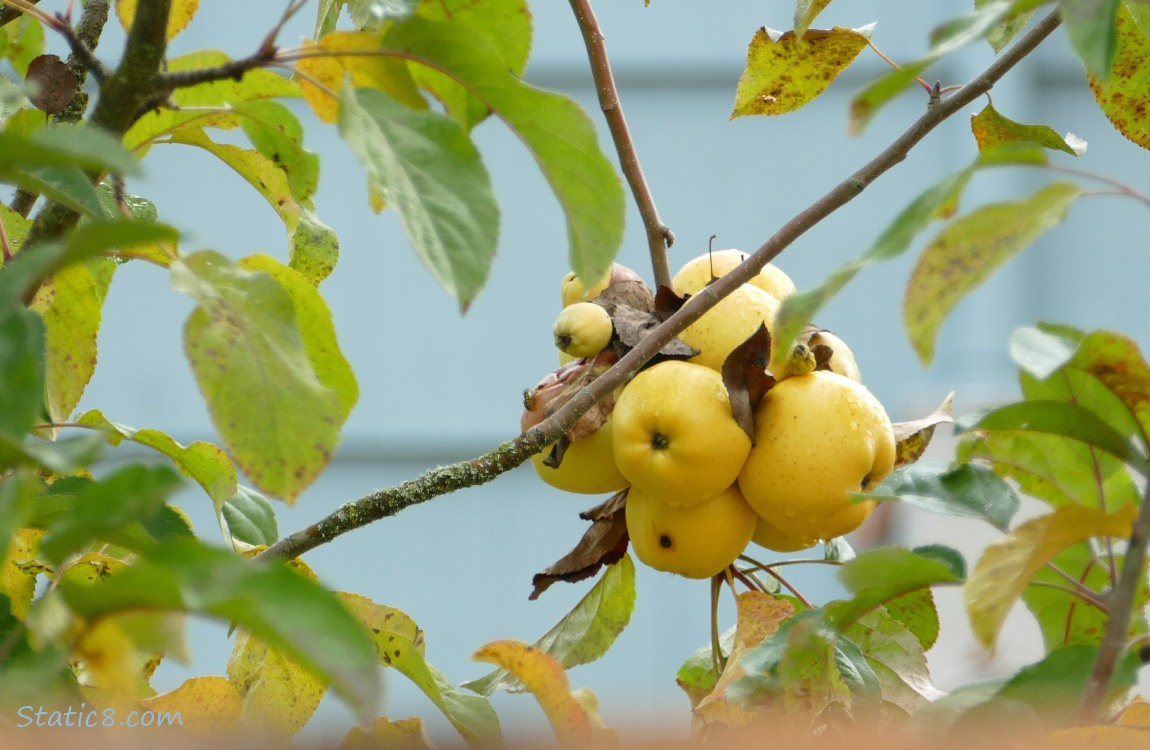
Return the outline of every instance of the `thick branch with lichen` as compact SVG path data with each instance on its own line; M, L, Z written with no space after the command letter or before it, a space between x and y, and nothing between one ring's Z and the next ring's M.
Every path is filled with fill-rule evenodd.
M435 469L417 478L346 503L332 515L275 543L261 554L265 556L296 557L341 535L441 494L484 483L521 464L533 454L565 433L583 413L634 375L651 358L684 329L755 274L797 238L863 192L876 178L903 161L913 148L938 125L982 95L1053 32L1061 21L1054 11L1024 35L981 74L945 99L933 105L885 150L785 224L738 267L705 288L647 336L612 367L580 392L550 417L513 440L475 459Z
M636 148L626 121L601 31L589 0L569 0L585 43L592 73L596 86L600 106L619 157L621 169L634 198L645 228L656 286L671 286L671 277L666 250L674 243L674 233L662 221L641 167Z

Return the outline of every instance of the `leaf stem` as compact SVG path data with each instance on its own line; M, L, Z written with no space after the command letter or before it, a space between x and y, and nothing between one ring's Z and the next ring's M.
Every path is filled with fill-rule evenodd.
M740 555L738 559L747 562L771 576L776 580L809 609L813 609L814 605L806 598L780 574L773 570L772 567L746 555Z
M1106 603L1093 592L1082 587L1076 586L1068 586L1056 583L1045 581L1031 581L1028 585L1037 587L1053 589L1075 597L1103 612L1107 614L1108 610Z
M950 97L931 107L888 147L852 175L791 219L740 265L689 299L683 307L652 331L639 344L602 375L580 391L549 418L514 439L473 459L431 470L417 478L346 503L329 516L275 543L259 556L296 557L340 535L441 494L487 482L524 462L527 458L567 432L578 418L596 403L629 380L641 367L670 341L724 297L749 280L797 238L857 196L875 179L905 159L910 150L938 125L982 95L1057 28L1061 20L1054 10L1007 49L981 74Z
M666 251L673 245L675 237L670 228L661 220L641 167L635 146L626 121L601 31L590 0L569 0L582 35L596 86L600 106L605 118L620 161L620 165L634 198L645 227L656 286L671 286L671 277Z

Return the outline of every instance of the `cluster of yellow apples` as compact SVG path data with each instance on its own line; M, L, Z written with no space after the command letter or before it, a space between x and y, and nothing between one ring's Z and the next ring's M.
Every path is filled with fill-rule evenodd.
M734 291L681 333L679 339L700 353L688 359L666 359L644 369L608 399L582 428L573 429L557 467L547 448L531 459L536 471L548 484L575 493L627 492L625 516L630 543L639 559L653 568L693 578L712 577L731 565L751 542L783 552L803 549L855 530L873 510L875 501L856 501L852 494L869 491L894 469L896 449L892 425L882 405L862 383L854 355L843 341L825 330L806 335L790 352L772 352L766 369L775 381L754 407L752 436L736 419L721 371L726 358L764 324L771 330L781 301L796 290L789 276L770 263L754 278ZM563 308L553 331L564 364L525 396L524 430L545 417L547 403L577 378L594 377L616 361L612 316L594 299L613 283L639 280L637 274L617 264L603 279L588 288L572 273L563 280ZM681 297L693 295L737 266L747 255L737 250L721 250L699 256L682 267L672 280L673 291Z

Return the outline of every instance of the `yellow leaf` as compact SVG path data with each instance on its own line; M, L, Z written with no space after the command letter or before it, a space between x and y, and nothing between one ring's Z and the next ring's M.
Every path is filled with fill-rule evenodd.
M711 693L700 701L694 710L695 715L706 725L718 724L727 727L738 727L749 723L757 717L755 712L727 700L725 693L727 686L744 675L744 670L738 665L741 657L774 634L782 623L794 614L794 607L788 602L762 592L750 591L739 595L737 599L737 615L735 640L728 658L727 665Z
M317 42L309 42L302 47L302 55L296 65L304 98L320 120L334 123L338 116L338 92L342 87L345 76L350 74L353 86L378 89L414 109L427 109L427 104L416 87L405 60L398 57L379 54L381 38L379 34L368 32L335 31L324 36Z
M492 663L508 671L525 684L538 701L563 747L586 747L591 743L593 735L590 717L571 692L568 677L561 664L547 653L521 642L508 640L490 642L477 650L473 656L474 660Z
M1141 698L1136 698L1122 710L1117 719L1119 725L1140 727L1150 729L1150 702Z
M198 9L199 0L172 0L166 34L167 39L170 40L180 33L189 23ZM135 17L137 5L137 0L117 0L116 7L118 17L122 26L126 31L130 30Z
M259 731L270 731L283 736L290 736L302 728L314 713L327 689L327 682L292 659L246 631L239 631L227 667L228 677L243 700L243 723Z
M86 629L75 645L73 656L82 663L81 675L85 675L100 689L102 702L115 705L135 700L147 686L140 667L144 663L133 641L114 617L106 617Z
M243 711L243 699L229 680L221 676L204 676L189 679L173 690L138 702L140 709L152 711L159 717L165 715L179 726L199 736L217 735L224 732L233 732L239 727L239 719Z
M340 750L411 750L422 748L429 749L433 747L426 733L422 720L417 717L402 719L394 722L384 717L378 717L367 727L354 727L348 732L340 746Z
M21 621L26 617L35 593L37 576L44 569L35 560L44 531L39 529L20 529L11 541L6 555L0 563L0 594L9 597L11 614Z
M830 30L807 29L801 38L791 31L782 33L762 27L755 35L748 48L746 67L739 81L732 118L748 115L776 115L797 110L819 95L841 71L848 67L867 44L870 35L864 30L855 30L837 27Z
M998 632L1009 610L1038 571L1068 546L1096 536L1127 537L1130 533L1136 507L1130 504L1115 514L1109 514L1097 509L1078 505L1066 505L1047 515L1028 521L986 549L964 587L966 605L975 635L986 648L993 648Z

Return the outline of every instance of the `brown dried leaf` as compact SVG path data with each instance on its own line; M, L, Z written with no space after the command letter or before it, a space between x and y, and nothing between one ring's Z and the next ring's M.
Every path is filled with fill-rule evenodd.
M651 312L654 308L654 298L650 290L642 280L627 280L614 283L609 286L592 301L606 309L613 317L617 308L621 307L630 308L643 312Z
M660 321L664 321L680 309L687 302L688 296L680 296L674 292L671 288L664 286L660 286L657 291L654 298L654 312Z
M895 468L915 462L922 456L929 444L936 426L942 423L953 423L952 406L954 392L952 391L934 412L923 418L907 422L892 423L896 445Z
M760 324L759 328L745 341L733 350L724 362L722 373L723 381L728 393L734 418L752 441L754 440L754 408L762 397L775 383L774 377L767 372L771 342L770 332L764 324Z
M78 79L68 67L57 55L45 54L35 58L29 63L26 80L34 85L29 97L34 106L50 115L56 114L64 110L71 101L78 88Z
M583 580L596 574L601 566L613 564L623 557L627 549L628 539L625 518L625 506L627 490L622 490L604 503L581 514L582 519L592 520L592 524L571 552L532 579L534 588L529 600L535 600L554 583L561 580L571 583Z
M630 307L619 306L611 313L616 334L620 343L629 349L638 345L651 329L658 325L661 321L650 312L643 312Z
M835 351L830 346L823 344L818 344L812 348L816 363L815 370L832 370L830 361Z

